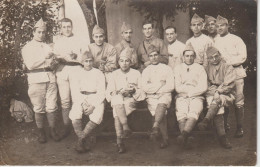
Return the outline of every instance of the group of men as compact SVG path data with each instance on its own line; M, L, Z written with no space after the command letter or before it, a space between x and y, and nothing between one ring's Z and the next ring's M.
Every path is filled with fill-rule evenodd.
M55 38L52 45L48 45L44 41L46 30L46 23L41 19L35 24L33 32L33 39L24 46L22 54L27 70L29 88L28 92L35 114L36 124L39 130L39 142L44 144L47 140L44 128L44 120L46 115L50 128L50 135L56 142L69 135L71 123L78 138L75 151L81 153L89 150L89 139L94 129L102 122L105 103L112 104L117 141L117 146L119 154L125 152L124 139L129 137L132 132L128 125L127 116L135 110L137 102L146 100L150 112L153 117L153 123L150 138L156 141L161 134L160 148L168 147L167 121L166 116L172 102L175 102L178 125L181 133L177 138L177 142L184 147L190 147L193 140L191 134L204 108L203 104L205 99L208 107L206 116L198 124L199 130L206 130L213 119L221 145L225 148L232 148L226 136L229 126L227 122L228 108L234 101L237 126L236 137L243 137L242 125L244 114L244 100L243 91L245 72L241 64L247 59L246 47L242 39L228 32L228 20L220 16L215 18L206 15L205 19L208 36L202 33L204 19L195 14L191 20L191 29L194 35L184 44L177 40L177 32L175 27L170 26L165 29L165 35L168 45L161 39L154 36L154 26L152 22L144 21L142 30L145 38L136 49L131 42L133 30L129 24L123 23L121 28L122 40L115 47L105 41L104 30L96 25L93 30L92 35L94 42L88 46L82 44L80 38L73 34L73 22L67 18L60 19L60 27L61 35ZM63 135L58 134L56 130L56 116L58 108L57 103L58 93L60 97L64 128ZM82 115L90 116L87 123L83 128L82 121Z

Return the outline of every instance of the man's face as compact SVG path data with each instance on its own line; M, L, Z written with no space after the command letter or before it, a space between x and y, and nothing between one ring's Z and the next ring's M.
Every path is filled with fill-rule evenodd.
M208 57L208 60L210 64L214 65L218 65L221 60L221 57L219 52L216 53Z
M34 39L37 41L42 42L45 38L46 30L41 28L36 28L33 33Z
M216 25L218 34L223 35L227 33L228 31L228 25L225 23L221 24L218 24Z
M149 61L150 59L151 64L155 65L159 63L159 55L156 51L151 53L147 56L149 56Z
M172 28L170 28L165 31L166 38L169 43L171 43L175 41L177 37L177 34L176 34L174 29Z
M192 23L190 27L193 33L196 34L200 33L202 29L203 25L202 22L195 22L193 23Z
M122 33L122 37L126 42L130 42L131 41L132 33L133 33L131 29L128 30L123 32Z
M144 25L143 26L143 33L146 38L150 38L153 34L154 30L152 26L152 24L146 24Z
M183 59L184 63L188 65L192 65L193 64L195 59L195 55L194 51L185 51L184 56L183 54Z
M131 61L131 60L125 57L120 57L119 61L118 62L121 70L125 72L129 70L130 69Z
M71 23L69 22L62 22L61 25L61 32L64 36L68 37L72 35L72 30L73 28Z
M95 41L96 45L100 46L103 45L104 41L104 34L93 34L93 40Z
M83 64L84 65L84 69L87 71L91 70L93 67L93 59L91 58L89 58L85 60Z
M207 26L207 29L210 34L212 34L216 33L217 30L215 21L210 21Z

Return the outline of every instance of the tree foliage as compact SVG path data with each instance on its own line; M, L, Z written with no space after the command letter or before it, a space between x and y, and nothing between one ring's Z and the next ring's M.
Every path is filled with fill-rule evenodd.
M32 35L34 24L41 18L48 23L47 26L47 31L46 42L51 42L53 36L57 31L57 24L55 23L56 17L55 11L57 11L58 6L57 2L53 1L53 2L44 1L26 0L22 1L18 0L2 0L0 3L0 68L1 72L0 81L0 88L1 98L5 95L10 93L13 89L13 84L17 82L16 78L21 77L25 78L22 69L22 62L21 49L26 43L32 39Z

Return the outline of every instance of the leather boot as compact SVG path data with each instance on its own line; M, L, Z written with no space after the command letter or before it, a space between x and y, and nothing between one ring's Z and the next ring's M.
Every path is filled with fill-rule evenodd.
M38 128L39 132L38 142L41 143L46 143L47 141L46 135L44 129L45 128Z
M188 136L188 132L187 132L184 130L177 138L177 143L182 146L186 145L187 140Z
M163 140L160 144L160 148L163 149L167 148L169 144L168 140Z
M221 146L227 149L231 149L232 147L229 141L226 136L227 135L223 135L219 137L219 139Z
M84 147L84 140L81 138L79 138L76 145L75 149L78 153L82 153L86 152L85 148Z
M243 137L243 129L242 127L244 115L244 107L242 106L240 107L235 107L235 112L237 123L237 129L234 137L239 138Z
M118 153L122 154L120 153L125 153L126 149L125 150L125 145L122 143L118 144L117 143Z
M60 137L57 133L55 128L54 127L50 127L50 135L53 140L57 142L61 141L62 137Z

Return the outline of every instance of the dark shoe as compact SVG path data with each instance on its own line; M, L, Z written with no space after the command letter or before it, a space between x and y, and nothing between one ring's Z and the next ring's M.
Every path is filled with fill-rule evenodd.
M84 149L87 153L88 150L89 152L91 148L90 147L91 143L90 142L92 141L85 139L83 139L83 145Z
M75 149L78 153L82 153L86 152L86 149L84 147L84 141L81 139L79 139L76 145Z
M70 125L65 125L63 135L62 133L62 138L65 138L70 135L71 129Z
M230 130L230 126L227 122L224 126L225 128L225 133L229 132Z
M226 136L227 135L224 135L220 137L220 142L221 146L227 149L231 149L232 147Z
M41 143L46 143L47 141L46 135L44 129L45 128L39 128L39 133L38 142Z
M207 129L209 122L209 120L205 118L200 122L198 124L198 129L201 131L205 131Z
M189 136L187 139L187 141L185 147L187 149L192 149L194 141L194 137L193 136Z
M61 140L63 138L61 137L57 134L57 133L55 128L50 128L50 135L53 140L57 142Z
M122 154L120 153L125 153L126 150L124 144L117 144L118 152L118 153Z
M243 137L243 129L242 128L238 128L236 131L235 136L233 137L239 138Z
M125 138L129 138L131 136L132 132L130 129L125 130L123 132L123 136L121 137Z
M169 144L168 140L165 140L160 143L160 148L163 149L167 148Z

